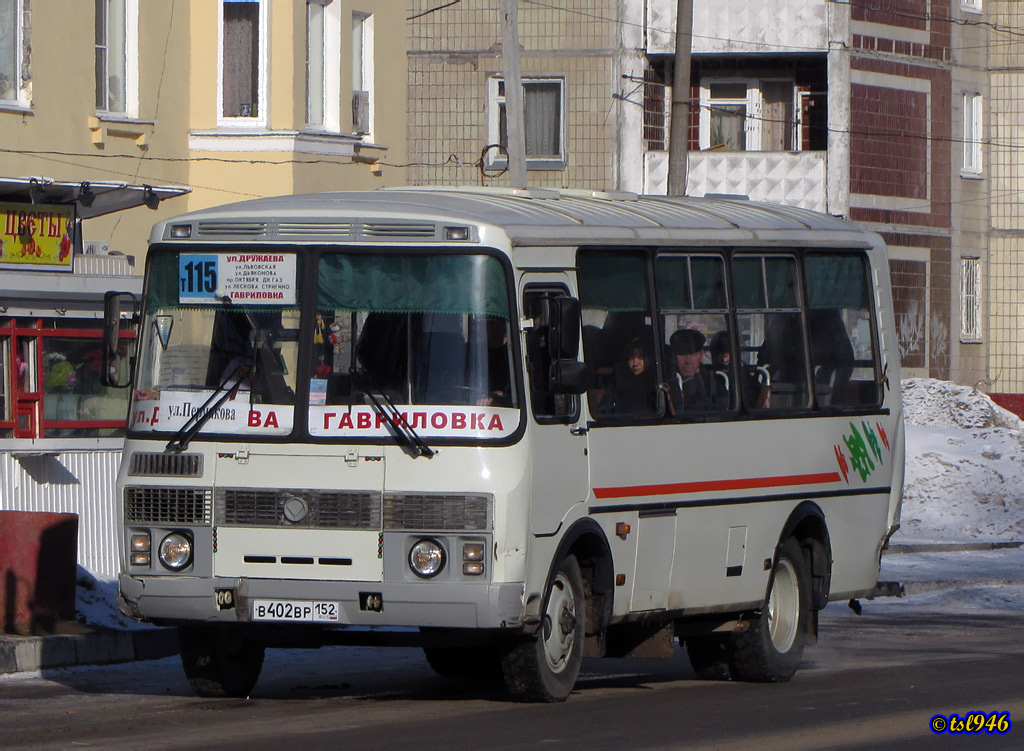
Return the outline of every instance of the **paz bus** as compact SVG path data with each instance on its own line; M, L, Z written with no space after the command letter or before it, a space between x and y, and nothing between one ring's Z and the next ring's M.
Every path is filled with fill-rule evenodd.
M131 387L129 426L118 483L125 541L118 602L128 616L179 629L183 669L197 694L244 696L255 686L267 647L364 644L419 645L437 673L466 678L501 675L511 697L527 701L564 701L573 689L584 656L668 656L682 647L702 678L774 682L789 680L817 635L818 612L829 602L867 595L875 588L881 552L899 524L904 454L899 364L886 250L880 237L832 216L732 198L687 199L571 190L456 188L408 188L257 199L159 222L152 231L133 359L121 360L114 349L128 326L125 294L108 293L106 378Z

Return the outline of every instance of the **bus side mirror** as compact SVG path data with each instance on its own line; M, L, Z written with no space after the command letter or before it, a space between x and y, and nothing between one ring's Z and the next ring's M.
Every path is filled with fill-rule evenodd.
M131 321L135 322L138 318L138 307L136 298L132 293L109 291L104 296L103 341L103 361L101 375L101 381L106 387L125 388L131 383L131 372L122 368L122 356L120 335L122 319L122 301L129 303L132 311Z
M561 394L580 394L587 390L590 383L590 379L587 367L584 363L569 359L552 361L549 371L549 392Z
M581 327L581 308L579 300L566 296L541 297L537 302L539 308L537 317L538 325L547 329L548 333L547 340L549 357L553 361L578 359Z

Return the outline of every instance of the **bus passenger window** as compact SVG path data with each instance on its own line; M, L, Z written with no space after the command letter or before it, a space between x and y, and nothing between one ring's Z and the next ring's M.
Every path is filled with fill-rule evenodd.
M582 309L584 360L589 370L592 385L588 392L588 402L592 416L599 421L635 422L660 416L663 404L657 373L657 362L647 280L646 258L638 252L620 251L616 252L583 250L578 256L578 284Z
M803 409L810 405L803 327L799 304L795 258L787 256L762 256L742 255L733 259L731 267L740 341L739 349L742 366L758 380L758 390L744 394L745 405L748 410L768 408ZM761 387L768 387L769 393L762 393Z
M861 254L809 253L804 261L807 295L809 338L816 401L820 407L857 407L878 405L881 397L878 387L878 371L866 260Z
M710 342L719 344L730 341L723 260L717 256L662 255L657 260L657 284L659 308L664 335L665 359L664 389L667 395L668 412L680 420L691 414L733 409L737 405L735 372L731 360L731 343L728 358L719 352L716 364Z

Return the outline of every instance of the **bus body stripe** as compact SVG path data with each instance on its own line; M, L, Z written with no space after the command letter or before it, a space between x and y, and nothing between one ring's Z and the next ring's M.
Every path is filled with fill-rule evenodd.
M702 481L679 483L619 487L594 488L595 497L601 499L623 498L711 492L733 490L745 490L823 484L839 482L841 478L838 472L768 477Z

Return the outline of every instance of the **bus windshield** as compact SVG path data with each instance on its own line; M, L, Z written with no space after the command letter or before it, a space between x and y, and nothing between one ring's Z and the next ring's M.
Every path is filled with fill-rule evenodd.
M380 405L387 405L398 423L431 438L502 438L514 432L519 420L507 275L499 259L489 256L322 250L314 262L299 252L245 252L220 248L155 255L151 263L131 422L135 431L178 431L191 428L198 433L237 433L270 436L292 434L297 410L307 410L308 435L320 438L387 438L395 426ZM311 294L302 289L306 263L315 263L316 290ZM186 424L209 404L219 404L198 431ZM303 331L299 321L308 321L312 331Z

